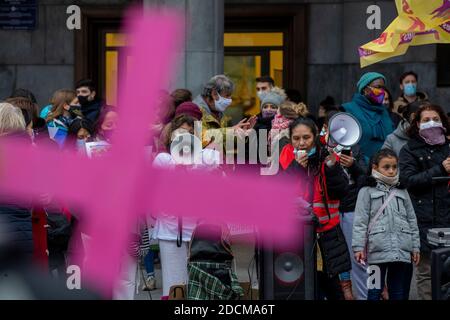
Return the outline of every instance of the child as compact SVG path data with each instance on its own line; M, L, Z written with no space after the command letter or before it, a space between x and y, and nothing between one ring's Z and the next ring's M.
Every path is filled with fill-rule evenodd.
M378 266L380 279L375 279L374 285L379 284L379 288L368 288L368 300L380 300L381 293L384 287L384 280L387 272L387 284L390 300L408 300L413 267L412 262L418 265L420 258L420 242L418 226L414 210L408 192L399 186L398 158L392 150L383 149L374 155L371 166L371 173L367 181L367 186L361 189L358 195L354 218L352 247L355 254L355 259L360 263L365 264L366 257L370 267Z
M80 118L74 120L70 126L69 129L68 148L75 148L75 150L81 154L86 154L86 143L91 141L94 134L94 127L90 121L86 119Z

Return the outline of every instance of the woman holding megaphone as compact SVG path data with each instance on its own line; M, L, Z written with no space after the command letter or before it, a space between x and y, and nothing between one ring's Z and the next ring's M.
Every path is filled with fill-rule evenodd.
M323 275L319 280L319 287L323 296L330 300L343 300L344 296L339 283L339 274L349 271L351 267L350 256L345 239L339 224L339 201L347 192L348 184L342 168L339 164L334 154L330 154L326 148L320 143L318 130L314 122L307 118L299 118L290 125L290 143L284 147L280 155L280 164L285 173L297 176L305 187L300 192L299 196L305 200L312 207L313 218L316 223L316 229L320 251L322 257L323 267L319 276Z

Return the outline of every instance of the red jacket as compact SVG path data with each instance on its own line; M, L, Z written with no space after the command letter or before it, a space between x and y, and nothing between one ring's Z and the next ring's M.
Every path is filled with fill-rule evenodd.
M312 185L312 189L305 188L302 195L302 198L311 203L314 214L318 220L320 225L316 229L317 232L324 232L332 229L340 223L339 208L340 200L331 200L328 194L326 177L325 172L325 163L322 163L320 172L313 177ZM295 161L294 148L291 144L287 144L283 149L280 155L280 164L285 171L290 166L293 161Z
M33 262L37 265L42 268L43 271L48 271L48 256L47 252L48 248L47 243L47 230L45 226L47 225L47 219L45 210L42 208L36 207L32 209L32 222L33 244Z

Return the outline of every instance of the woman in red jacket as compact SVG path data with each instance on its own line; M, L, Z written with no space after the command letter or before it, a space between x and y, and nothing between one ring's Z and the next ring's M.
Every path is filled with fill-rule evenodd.
M299 176L303 190L300 195L309 206L313 214L313 219L316 223L316 231L320 250L323 261L323 283L319 283L323 294L330 300L344 299L340 286L339 274L351 270L351 261L345 239L339 224L339 201L345 194L348 188L348 183L342 168L336 160L335 155L329 152L319 141L318 129L313 121L307 118L299 118L290 125L290 143L283 148L280 157L280 165L286 174Z

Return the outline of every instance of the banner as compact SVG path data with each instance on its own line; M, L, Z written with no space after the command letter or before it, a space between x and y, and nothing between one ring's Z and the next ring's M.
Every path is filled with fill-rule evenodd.
M396 0L396 5L399 15L388 27L381 35L378 39L364 45L359 48L360 63L362 68L367 66L392 57L403 55L408 50L409 46L413 46L437 43L450 43L450 0Z

